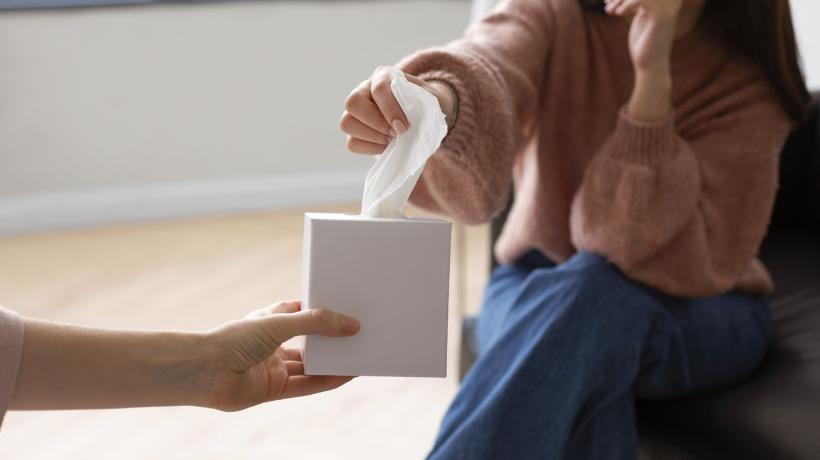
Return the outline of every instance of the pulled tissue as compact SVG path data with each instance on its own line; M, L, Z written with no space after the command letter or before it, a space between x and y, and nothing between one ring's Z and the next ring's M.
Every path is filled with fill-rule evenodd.
M408 81L403 72L394 68L389 68L392 91L403 110L409 122L409 130L398 136L389 144L384 152L369 171L366 177L361 210L362 215L378 218L390 218L403 217L404 208L409 197L418 180L428 159L439 147L447 132L447 124L436 97L420 87Z

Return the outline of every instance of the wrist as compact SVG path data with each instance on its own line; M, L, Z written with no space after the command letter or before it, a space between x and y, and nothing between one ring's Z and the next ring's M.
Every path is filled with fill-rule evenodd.
M207 386L209 369L214 360L213 345L208 333L182 332L159 333L158 342L163 343L166 351L164 356L158 356L154 362L158 383L165 393L163 405L181 405L204 406L208 396Z
M644 121L651 121L663 118L671 111L671 99L672 83L670 71L656 68L650 71L644 70L637 70L635 74L635 81L633 91L627 107L628 113L632 118Z
M666 64L659 64L648 66L635 68L635 85L642 84L667 87L666 88L671 90L672 83L670 66Z
M457 116L457 103L455 91L450 84L441 81L433 80L428 83L431 91L438 100L442 111L445 114L448 130L454 126Z

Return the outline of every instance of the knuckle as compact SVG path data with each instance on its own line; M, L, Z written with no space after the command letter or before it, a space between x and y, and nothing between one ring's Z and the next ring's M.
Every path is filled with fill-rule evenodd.
M328 321L330 316L330 312L323 308L316 308L311 310L311 315L315 321L320 322L324 322Z
M268 337L275 342L280 344L290 338L287 333L280 321L271 321L269 326L267 332Z
M361 96L357 93L353 93L346 99L345 104L345 108L347 112L354 112L356 108L358 105L358 101Z
M372 85L372 91L374 95L385 96L391 93L389 80L382 78L374 81Z
M275 303L270 305L263 309L266 311L270 314L273 314L280 310L280 309L284 307L284 302L277 302Z
M345 112L340 119L339 124L340 129L344 132L349 132L351 127L351 123L352 121L349 112Z

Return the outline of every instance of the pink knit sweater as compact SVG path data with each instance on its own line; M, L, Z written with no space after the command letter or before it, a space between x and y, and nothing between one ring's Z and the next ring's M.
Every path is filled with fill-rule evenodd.
M439 151L430 160L411 199L417 205L467 223L484 223L504 209L513 181L516 201L495 250L500 261L510 263L533 247L559 263L581 249L604 255L630 278L679 296L710 296L735 288L762 294L772 289L772 280L756 255L767 227L777 186L778 154L792 125L766 79L754 64L699 28L674 43L672 60L674 114L652 123L633 121L622 108L631 94L634 76L627 45L628 22L581 9L578 0L508 0L484 20L468 29L465 37L446 46L419 52L400 63L401 68L424 79L448 82L456 91L459 103L458 118Z

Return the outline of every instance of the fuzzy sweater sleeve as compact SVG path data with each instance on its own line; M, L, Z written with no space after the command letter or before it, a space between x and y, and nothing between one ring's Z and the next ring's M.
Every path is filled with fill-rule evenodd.
M18 373L22 351L23 337L23 324L21 318L15 313L0 306L0 425L2 424L3 418L11 400Z
M419 52L398 64L404 71L426 80L444 81L455 90L458 102L458 113L455 124L446 137L439 151L431 157L411 198L416 205L467 223L479 223L487 221L502 210L507 201L511 185L513 157L524 137L531 129L536 117L539 89L551 38L553 16L551 0L508 0L501 3L492 14L469 28L463 38L444 47Z
M779 152L792 125L765 82L760 81L727 98L731 106L714 109L687 130L687 137L679 135L673 115L654 123L643 123L633 120L622 109L613 133L593 159L573 202L571 224L573 244L579 249L597 252L607 257L629 277L675 295L695 297L723 293L742 283L743 275L757 265L755 257L767 228L777 188ZM763 292L771 289L770 279L765 286L745 286L747 290Z

